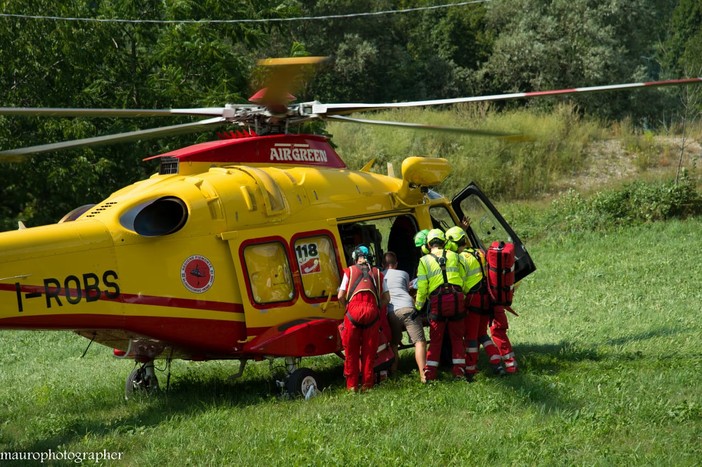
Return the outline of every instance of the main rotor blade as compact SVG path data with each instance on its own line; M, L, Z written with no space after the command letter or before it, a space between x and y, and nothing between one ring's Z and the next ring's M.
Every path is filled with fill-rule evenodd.
M0 107L0 115L31 116L56 117L143 117L151 117L181 115L202 116L226 116L237 108L253 108L257 106L248 104L238 105L222 107L182 109L100 109L92 108L88 109L70 108L35 108L13 107Z
M226 119L222 117L216 117L214 118L183 124L122 133L81 139L8 150L0 151L0 159L13 160L17 156L22 156L72 148L95 146L107 144L149 139L180 134L196 132L207 126L225 123Z
M457 133L477 136L498 137L514 140L520 140L525 139L524 135L514 133L495 131L471 129L465 128L440 126L421 124L390 121L376 120L360 119L337 115L329 115L325 119L339 121L386 126L391 126L416 129Z
M321 116L328 115L342 115L357 112L387 109L442 105L475 102L507 100L554 95L565 95L577 93L598 92L614 90L669 86L676 85L702 83L702 77L692 78L658 81L596 86L544 91L526 92L494 95L432 100L391 103L378 103L374 104L350 103L331 104L313 103L312 112Z

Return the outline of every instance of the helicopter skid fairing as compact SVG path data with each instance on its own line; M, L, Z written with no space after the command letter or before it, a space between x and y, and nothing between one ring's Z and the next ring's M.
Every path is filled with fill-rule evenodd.
M116 357L133 359L143 362L161 358L168 358L201 361L220 359L247 359L258 360L268 357L308 357L336 353L341 347L338 332L338 320L326 318L311 318L297 320L267 329L255 338L246 342L239 342L232 348L232 337L246 331L242 323L230 323L237 326L224 326L204 320L184 320L180 323L176 320L165 320L171 323L159 321L163 330L158 331L153 327L141 327L142 334L132 331L118 331L111 329L79 330L78 334L90 340L115 349L114 353ZM156 338L159 334L163 334L163 338Z

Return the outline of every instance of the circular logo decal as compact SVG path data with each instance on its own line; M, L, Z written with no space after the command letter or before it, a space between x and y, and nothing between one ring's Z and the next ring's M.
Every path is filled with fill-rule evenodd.
M212 286L214 279L214 268L208 259L199 255L194 255L187 258L184 262L181 268L181 279L184 286L193 293L202 293L206 291Z

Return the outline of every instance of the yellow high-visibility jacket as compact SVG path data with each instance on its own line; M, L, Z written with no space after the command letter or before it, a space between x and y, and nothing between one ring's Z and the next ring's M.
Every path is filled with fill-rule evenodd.
M466 274L466 282L469 290L471 290L478 287L483 277L483 271L485 263L485 257L481 250L478 249L474 250L465 249L460 254L465 260L467 265ZM480 261L476 258L476 254L480 259ZM471 251L475 253L474 255Z
M444 254L444 250L439 248L433 248L430 254L423 256L420 260L417 273L417 292L415 300L415 309L422 309L428 296L436 289L444 284L444 279L441 267L435 256L440 259ZM465 258L458 254L450 250L446 250L446 275L449 283L461 287L464 293L470 290L470 286L466 288L466 272L468 268Z

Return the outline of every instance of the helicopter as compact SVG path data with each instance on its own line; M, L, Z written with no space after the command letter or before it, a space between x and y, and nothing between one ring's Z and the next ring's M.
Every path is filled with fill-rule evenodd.
M190 115L208 118L194 122L145 130L0 151L0 161L21 159L32 154L188 133L223 124L235 126L216 140L192 145L146 158L160 162L158 173L115 192L101 202L78 207L53 224L0 233L0 329L71 331L113 350L114 357L136 362L125 383L125 398L137 392L151 393L159 388L154 363L157 359L204 361L221 359L240 362L234 378L242 375L248 361L285 360L285 375L278 385L289 394L310 397L320 388L318 374L302 365L303 358L342 353L338 326L345 312L335 295L356 244L366 244L375 258L382 258L385 251L396 251L400 266L413 276L421 254L412 240L418 230L453 227L469 217L468 236L473 247L484 247L497 240L515 243L515 281L519 281L535 271L535 265L522 241L475 183L470 183L451 200L433 190L452 173L447 159L413 156L403 160L400 177L371 172L372 161L359 170L349 169L326 136L293 133L288 130L308 121L329 120L416 128L519 140L521 134L351 118L349 114L402 107L429 106L649 86L663 86L701 82L702 78L528 93L381 104L326 104L315 101L294 104L290 91L307 69L325 63L326 57L265 59L259 64L272 70L268 85L244 104L228 104L220 108L151 110L145 109L64 109L0 108L0 116L122 117Z

